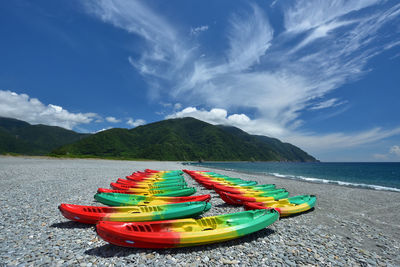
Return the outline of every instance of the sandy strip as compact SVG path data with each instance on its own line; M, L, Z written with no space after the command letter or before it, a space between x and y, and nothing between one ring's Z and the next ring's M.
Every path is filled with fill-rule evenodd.
M311 183L261 175L255 175L219 170L214 171L232 176L250 180L256 180L260 183L273 183L288 190L292 195L303 194L313 194L318 197L316 209L311 212L298 216L279 220L267 229L237 240L206 246L158 251L123 248L110 245L98 238L93 227L71 222L62 217L56 207L61 203L100 205L93 201L93 195L98 187L108 187L109 183L134 171L148 168L164 170L181 169L185 168L200 170L205 168L182 165L177 162L135 162L129 161L57 159L0 157L0 187L4 190L0 196L1 207L0 212L0 262L9 265L17 265L23 263L30 265L44 264L49 265L113 266L117 264L179 266L220 265L224 264L282 266L293 265L383 265L400 265L400 194L395 192L378 191L333 185ZM224 204L214 192L212 201L213 207L205 216L240 211L244 209ZM211 193L196 184L191 178L186 180L198 188L198 194Z

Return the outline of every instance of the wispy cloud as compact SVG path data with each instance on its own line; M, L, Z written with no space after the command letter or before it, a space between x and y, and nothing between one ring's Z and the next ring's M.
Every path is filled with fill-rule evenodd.
M286 30L290 32L302 32L311 29L317 29L322 26L327 25L331 22L345 15L379 3L382 0L368 0L358 1L336 0L331 1L317 0L302 0L296 1L294 5L290 4L286 13L284 13Z
M154 12L145 5L144 2L132 0L121 0L117 1L111 0L91 0L85 2L86 10L106 22L142 37L146 43L145 49L141 51L139 57L130 56L128 60L142 75L160 79L168 80L177 70L182 68L190 54L191 50L184 47L184 42L181 42L178 34L169 22ZM152 90L151 93L156 95L159 87L157 83L149 81L149 84Z
M327 100L316 104L311 107L310 106L310 110L317 110L329 108L334 107L336 107L344 104L348 102L346 101L340 101L336 98L332 98L332 99Z
M204 32L208 30L209 26L208 25L205 25L201 26L193 28L190 29L190 34L195 36L201 33L202 32Z
M58 105L50 104L46 105L44 104L36 98L32 98L26 94L18 94L14 92L0 90L0 116L14 118L26 121L33 124L43 124L63 127L69 129L71 129L80 124L87 124L101 117L95 113L72 113Z
M87 9L105 21L142 37L147 45L140 58L130 58L131 64L144 75L154 96L162 91L166 97L180 102L184 106L192 108L172 113L170 117L190 114L213 121L208 117L218 114L220 119L233 125L240 125L233 118L242 119L241 127L249 132L276 136L313 150L317 143L319 147L340 146L346 142L350 146L364 144L400 133L398 128L390 129L373 128L354 133L339 132L328 134L311 133L302 128L304 122L299 118L306 112L336 107L346 103L346 99L327 98L329 93L350 81L358 79L368 72L367 64L370 59L397 45L400 41L399 28L394 27L392 33L381 34L382 29L389 24L395 25L400 23L400 5L394 1L373 0L357 1L336 0L332 1L316 0L284 1L274 1L273 9L281 8L283 15L283 23L278 31L274 31L263 8L257 5L250 5L248 9L238 14L232 14L225 34L227 42L225 51L219 56L208 57L198 50L200 43L191 43L160 15L155 13L142 2L124 0L120 1L91 1ZM256 118L251 119L245 114L233 114L230 120L226 110L242 110L255 110ZM210 111L194 110L194 106L206 106Z
M287 136L285 140L295 143L302 147L307 147L310 151L314 152L327 151L333 151L344 148L349 148L356 147L362 145L371 143L400 134L400 127L392 129L385 129L378 127L370 129L356 132L340 132L328 134L308 133L298 133L294 136Z

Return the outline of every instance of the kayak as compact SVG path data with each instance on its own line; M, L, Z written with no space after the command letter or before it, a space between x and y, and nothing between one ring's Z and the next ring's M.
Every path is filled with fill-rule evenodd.
M182 175L183 173L183 171L181 170L177 170L163 171L147 169L144 171L147 173L154 173L164 175Z
M271 208L275 209L279 212L281 216L288 216L304 212L311 209L315 206L316 200L316 196L312 195L301 195L275 201L253 202L245 202L244 204L245 208L249 210L256 209L271 209Z
M182 177L167 178L151 177L142 177L130 176L126 176L126 179L135 182L185 182L184 178Z
M190 188L186 188L172 191L158 190L150 190L152 191L144 190L140 190L133 188L126 189L122 190L113 190L100 188L99 187L97 191L100 193L110 192L130 194L140 195L147 196L153 196L151 195L158 196L167 196L172 197L185 196L189 196L195 193L196 189L191 187Z
M153 173L165 175L170 175L172 174L179 175L183 174L183 171L181 170L177 170L163 171L147 169L145 169L145 173Z
M249 189L241 189L237 191L233 191L236 192L233 194L237 194L251 196L268 195L287 192L286 189L282 188L276 188L274 189L265 189L261 190ZM233 193L231 192L221 191L219 190L214 190L219 194L223 192L229 193Z
M130 180L119 178L117 179L117 183L123 184L132 185L136 187L144 187L146 188L150 186L156 187L169 186L173 185L178 186L184 186L188 184L184 181L180 182L169 181L157 182L150 181L146 182L138 182Z
M115 183L111 182L110 185L113 189L123 190L130 189L140 191L145 191L160 190L171 191L180 189L184 188L188 188L187 186L183 186L178 184L176 185L163 186L155 187L137 187L137 186L133 184L129 184Z
M181 203L177 203L161 205L150 205L136 206L114 207L87 206L68 204L62 204L58 207L63 216L71 220L83 223L94 224L98 223L100 221L110 221L129 222L146 221L163 220L181 218L196 216L210 209L211 208L211 204L207 202L185 202Z
M222 191L232 193L240 193L242 189L249 190L255 190L268 191L272 190L276 188L274 184L269 184L250 186L231 186L219 184L214 184L214 190L217 191Z
M237 205L243 205L243 201L240 201L240 197L262 197L266 198L262 201L271 201L289 197L289 192L288 192L283 189L277 189L272 191L260 193L249 193L233 194L225 192L222 191L218 192L222 200L228 204Z
M138 188L133 185L128 185L124 184L114 183L113 182L109 184L111 188L121 190L125 190L129 189L132 191L142 192L161 191L174 191L180 189L182 189L183 188L179 186L167 187L153 188L155 189L149 188Z
M214 185L219 184L227 185L227 186L231 185L246 186L250 186L255 185L258 183L255 181L246 181L228 182L224 182L206 181L208 182L204 181L200 183L207 189L213 189Z
M204 201L208 201L212 198L209 194L205 195L192 196L174 197L166 197L148 196L128 194L114 193L98 193L93 196L97 201L103 204L111 206L123 206L146 205L161 205L175 203L185 202Z
M216 185L235 186L253 186L257 185L257 181L247 181L240 178L233 178L225 175L221 175L214 173L211 172L202 174L202 172L198 172L185 170L191 177L208 189L214 189L215 184Z
M267 210L252 210L235 213L197 219L179 219L162 221L142 222L117 222L101 221L97 224L96 229L99 236L106 241L112 244L126 247L149 248L168 248L192 246L203 245L235 239L263 229L276 221L279 217L279 213L275 209Z

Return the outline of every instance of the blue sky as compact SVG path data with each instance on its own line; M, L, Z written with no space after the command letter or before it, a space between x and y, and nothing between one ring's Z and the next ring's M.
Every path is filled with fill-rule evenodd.
M337 0L261 1L189 1L183 0L155 1L110 0L62 1L41 0L35 1L14 0L0 2L0 116L13 117L35 124L40 123L60 126L82 132L94 132L113 127L129 128L163 119L190 116L215 124L226 124L238 127L250 133L272 136L297 145L323 161L400 161L400 3L396 1L375 0L353 1Z

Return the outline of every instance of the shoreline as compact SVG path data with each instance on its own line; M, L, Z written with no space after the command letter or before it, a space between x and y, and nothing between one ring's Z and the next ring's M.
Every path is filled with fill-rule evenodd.
M400 250L399 246L400 234L400 195L396 192L370 190L327 184L320 184L274 177L262 174L249 174L225 170L184 165L179 162L94 160L83 159L57 159L0 157L0 186L10 189L3 192L1 199L4 204L0 212L2 219L0 235L0 261L11 266L23 263L34 266L41 264L65 266L71 265L112 266L119 264L181 266L234 265L248 266L345 265L400 265ZM98 187L108 187L109 183L134 171L147 168L164 170L179 169L208 170L265 184L273 183L279 188L286 188L290 195L313 194L317 196L317 202L314 210L294 217L282 218L266 229L239 239L205 246L160 250L136 249L124 248L110 245L99 238L92 227L69 221L60 214L57 208L60 203L66 203L86 205L100 205L92 198ZM212 208L202 216L210 216L227 213L243 211L243 208L225 204L214 192L203 188L185 174L186 183L197 188L196 195L210 193Z
M282 174L276 175L270 173L254 172L224 168L212 167L207 167L199 165L195 165L182 163L183 165L188 166L193 166L206 168L213 169L220 171L230 171L243 174L250 175L262 175L269 176L280 179L292 180L306 183L317 184L334 185L352 188L358 188L367 190L380 191L391 192L395 192L400 193L400 188L390 187L378 185L370 184L365 184L348 182L337 180L331 180L324 178L305 177L301 178L299 176L289 175L291 174L285 175ZM392 163L391 161L386 163Z

